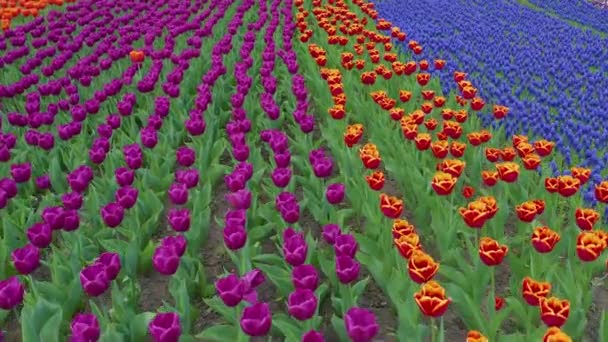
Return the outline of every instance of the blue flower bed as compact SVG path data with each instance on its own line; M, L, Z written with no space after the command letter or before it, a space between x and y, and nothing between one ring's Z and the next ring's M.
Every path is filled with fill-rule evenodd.
M562 18L574 21L603 32L608 33L608 11L596 7L586 0L529 0L529 2L545 10L548 10Z
M420 42L425 50L417 59L443 58L448 62L440 76L445 93L457 87L453 79L453 71L466 71L481 97L488 103L487 112L493 103L509 106L511 110L508 116L498 124L488 113L479 116L486 126L502 125L507 135L526 133L555 141L557 150L561 156L556 163L551 164L554 173L559 172L557 164L585 166L591 168L593 173L591 180L583 189L586 200L593 203L593 184L600 182L608 169L608 133L606 126L608 119L608 40L594 33L571 26L564 21L541 13L513 1L489 0L384 0L375 4L380 15L398 26L408 34L408 38ZM407 50L407 39L401 46Z

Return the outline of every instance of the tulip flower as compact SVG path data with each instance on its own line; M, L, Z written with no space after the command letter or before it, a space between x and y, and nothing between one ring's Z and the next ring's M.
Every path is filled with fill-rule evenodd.
M306 333L302 336L301 342L325 342L325 339L322 333L318 331L314 330L311 330Z
M24 287L17 277L13 276L7 279L0 281L0 309L7 310L11 310L21 303L23 300L25 292L25 288Z
M523 278L522 287L522 295L525 300L529 305L534 306L538 306L541 299L547 297L552 288L551 284L547 282L543 282L537 281L529 277Z
M158 313L151 321L148 326L148 331L154 342L177 342L180 337L182 332L181 329L180 318L178 314L173 312L167 312L165 313Z
M152 258L152 262L154 267L160 274L167 275L173 275L177 270L179 266L180 262L180 258L176 250L168 246L161 245L156 248Z
M269 305L266 303L256 303L244 309L240 319L240 325L243 332L252 337L265 336L270 330L272 323L272 318Z
M100 211L102 219L107 226L111 228L114 228L120 225L124 217L124 208L119 204L114 202L106 205L102 207Z
M283 236L283 252L286 262L292 266L298 266L304 263L306 259L308 250L308 246L304 237L303 234L294 231L293 228L289 228L284 231Z
M422 285L420 291L415 293L414 298L419 308L424 315L432 317L439 317L443 315L451 302L450 298L446 297L445 290L435 281L432 280L423 284Z
M11 258L14 266L17 271L21 274L29 274L39 267L40 263L40 250L35 246L31 244L28 244L23 247L15 249L11 254Z
M303 264L295 267L292 270L292 283L296 289L308 289L314 291L318 287L319 281L319 276L317 271L315 267L311 265L307 264Z
M94 263L93 265L87 266L80 271L80 281L82 286L84 290L87 295L94 297L98 296L105 292L109 287L110 283L110 279L108 279L107 268L106 266L100 263Z
M542 321L549 327L561 327L566 321L569 315L570 309L570 304L568 300L562 300L555 297L548 298L540 298L540 312Z
M315 294L312 290L308 289L303 289L299 288L301 289L297 289L288 296L288 311L291 316L298 320L303 321L310 319L315 313L318 305L318 300Z
M344 198L345 192L345 188L344 184L340 183L334 183L336 184L331 184L327 187L325 195L327 200L330 204L337 204L341 202Z
M91 314L85 314L79 313L74 316L71 322L70 327L71 334L70 341L97 341L101 335L99 323L95 315Z
M344 317L344 321L347 334L352 342L371 342L378 333L379 331L379 326L374 315L371 311L357 307L351 307L346 313Z
M226 306L231 307L238 305L241 301L243 297L243 284L236 274L231 274L229 275L218 279L215 283L216 292Z

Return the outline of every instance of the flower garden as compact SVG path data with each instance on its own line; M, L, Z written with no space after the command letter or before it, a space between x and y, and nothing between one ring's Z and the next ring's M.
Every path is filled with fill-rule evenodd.
M608 161L606 127L608 84L608 11L578 1L438 0L417 1L317 0L133 0L25 1L0 1L0 272L0 341L108 341L220 341L433 341L545 341L608 341L607 247Z

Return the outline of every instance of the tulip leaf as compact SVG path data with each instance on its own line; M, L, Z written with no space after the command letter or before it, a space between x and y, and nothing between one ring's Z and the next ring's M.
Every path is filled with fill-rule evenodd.
M356 300L365 290L370 279L369 275L368 277L365 278L359 281L355 284L353 285L351 289L353 298Z
M218 296L211 298L207 299L203 299L206 304L217 313L219 314L230 323L237 324L237 317L235 317L235 312L233 308L227 307L224 303Z
M482 318L479 304L474 302L474 300L461 288L454 284L449 283L445 285L448 295L453 299L452 305L456 306L459 313L464 322L467 327L473 327L481 331L487 331L486 325L486 321Z
M112 325L109 328L102 332L102 334L98 342L121 342L125 341L125 339L123 335L116 331L116 327Z
M273 265L269 265L260 263L256 266L265 273L263 274L276 286L279 291L279 295L283 296L287 296L290 292L293 287L291 279L291 275L288 271L281 267Z
M253 228L248 231L248 236L251 240L252 241L261 241L268 237L272 232L273 230L273 225L271 224L265 224L263 225L259 225Z
M601 341L608 341L608 316L606 313L606 311L602 311L600 319L599 329L599 333L598 333L600 342Z
M336 333L340 339L340 341L344 342L349 341L346 330L344 320L335 315L333 315L331 320L333 328Z
M261 263L265 264L278 266L282 266L286 264L283 258L276 254L260 254L253 257L252 258L252 262L257 265L257 263Z
M155 314L150 312L145 312L137 315L131 319L130 324L130 341L137 341L144 340L148 333L148 326L151 320L154 318Z
M444 264L442 264L439 269L439 273L444 276L445 276L447 280L456 284L461 288L468 288L468 283L467 279L464 274L456 269Z
M303 335L299 327L294 323L294 319L291 318L286 315L281 313L276 313L278 314L273 315L272 322L273 326L274 326L283 333L287 341L298 341L299 337Z
M38 298L33 306L28 305L24 306L21 315L23 341L25 342L50 341L48 342L59 341L60 328L63 315L62 309L60 305L48 301L42 298Z

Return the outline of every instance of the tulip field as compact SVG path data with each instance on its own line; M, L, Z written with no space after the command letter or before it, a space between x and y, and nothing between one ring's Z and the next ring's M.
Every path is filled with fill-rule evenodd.
M606 134L608 83L608 11L580 1L442 0L351 0L0 0L0 341L48 342L331 341L527 342L608 341L608 261L604 252L608 246L608 139Z

